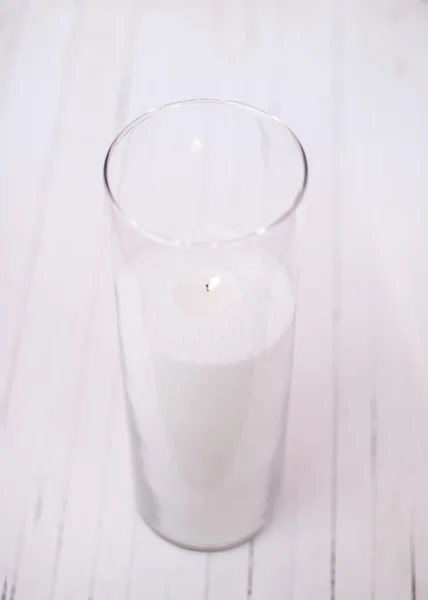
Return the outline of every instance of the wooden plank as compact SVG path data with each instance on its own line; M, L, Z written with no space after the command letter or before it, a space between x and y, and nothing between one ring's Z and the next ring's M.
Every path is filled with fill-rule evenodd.
M131 576L134 562L135 534L138 517L136 511L132 478L127 425L123 408L122 381L118 378L116 383L111 392L117 395L117 402L114 417L113 428L104 491L99 507L95 545L96 549L91 564L91 577L88 592L88 598L103 598L107 600L120 597L129 598L131 590Z
M106 252L104 195L101 180L102 157L114 132L118 91L122 78L122 63L128 42L129 11L125 11L119 19L111 4L92 4L82 15L80 34L73 44L69 85L62 93L64 97L64 128L58 140L55 165L46 201L47 212L38 235L43 234L34 267L34 276L29 291L29 303L10 406L10 426L15 438L20 432L19 461L29 470L32 466L37 484L43 485L43 513L38 527L30 527L26 533L21 554L17 597L28 597L29 587L33 598L54 596L57 585L63 584L55 579L62 576L61 550L63 541L67 544L66 516L69 490L72 484L69 473L79 436L79 412L81 408L85 372L91 365L86 365L97 287L100 283L101 260ZM96 381L89 380L95 398L113 384L101 377L100 370L103 366L111 373L110 365L101 363L91 367L99 374ZM28 494L21 493L20 499L29 513L33 510L27 503L35 503L38 491L30 488ZM30 420L24 432L16 426L25 416ZM34 459L28 458L28 449L35 446ZM108 60L110 71L106 70L104 60ZM73 499L72 514L76 510Z
M358 129L354 128L353 116L359 112L357 91L359 82L353 75L358 65L358 50L361 45L363 32L359 27L360 10L356 3L348 3L342 6L335 5L343 19L334 23L336 40L334 52L337 67L336 136L337 175L336 192L339 205L338 234L340 241L339 254L336 258L339 272L337 317L334 325L338 366L337 375L337 441L335 487L335 521L333 597L372 598L375 552L373 528L374 510L376 499L376 446L373 350L374 286L372 231L367 223L367 196L355 165L355 137L358 141Z
M331 14L326 6L308 2L278 3L276 23L279 32L276 44L279 49L276 82L278 97L276 110L297 132L307 152L310 169L310 184L301 214L300 247L300 271L294 373L288 431L284 489L281 509L271 528L256 542L254 552L253 599L281 596L285 598L330 598L330 578L332 465L334 413L333 408L333 348L332 327L335 269L332 240L335 232L333 193L336 174L333 161L332 114L335 99L332 95Z
M21 40L16 42L16 60L9 71L1 111L2 126L0 135L1 171L0 237L1 241L0 266L0 284L1 358L3 374L0 414L2 425L0 436L0 488L9 492L1 495L2 541L0 545L0 570L13 581L18 560L25 512L25 499L32 480L31 463L27 463L31 446L31 422L19 417L11 417L10 427L4 429L4 421L10 400L14 354L19 345L19 327L27 304L23 296L26 287L33 232L36 222L44 213L44 203L42 198L45 188L43 172L49 172L56 147L54 132L61 115L61 101L57 93L58 81L65 78L68 48L72 42L75 12L73 3L65 2L61 14L53 10L45 21L34 21L38 9L46 10L49 5L47 1L43 3L30 3L23 24ZM46 82L44 86L33 86L36 78ZM53 58L49 49L56 45L57 51ZM33 103L27 104L31 96Z
M27 2L19 2L16 0L12 0L2 3L0 10L0 84L2 91L0 99L0 124L2 123L4 112L4 108L9 89L11 73L15 67L15 61L16 55L21 39L21 35L23 31L25 18L25 12L27 8ZM9 361L8 358L5 327L2 331L4 337L0 346L0 394L2 394L6 379ZM6 284L3 272L5 260L6 245L1 234L6 228L0 225L0 295L4 300L10 292ZM1 168L2 160L0 160L0 190L2 190L2 178L3 176ZM0 203L0 218L3 213ZM2 148L1 137L0 132L0 149ZM6 319L0 319L0 324ZM0 158L3 158L0 150Z
M86 327L80 327L81 347L77 364L68 358L68 365L60 364L61 381L50 380L50 388L54 387L56 401L62 404L56 408L49 393L40 404L37 417L32 421L43 434L43 439L34 435L34 448L37 455L36 478L33 494L28 497L28 515L17 582L17 598L26 598L30 593L37 597L48 594L52 598L60 598L76 589L79 594L88 589L92 546L94 542L97 523L97 511L103 489L113 408L112 382L114 375L111 366L117 356L117 351L111 303L105 308L105 286L100 286L96 274L94 278L96 293L88 301L89 306ZM76 370L67 391L59 387L70 377L66 370L71 368ZM105 276L111 270L105 260L96 267Z
M74 423L74 440L70 446L63 486L61 512L57 526L58 530L51 588L52 598L90 597L94 566L99 548L97 544L105 497L115 415L122 407L122 396L119 389L117 333L111 276L110 253L107 253L102 270L103 280L98 292L98 300L92 325L92 336L85 359L85 371L81 385Z
M276 6L275 0L262 3L235 1L230 3L222 1L206 0L196 3L190 0L175 2L168 1L147 4L138 34L135 57L138 76L134 78L129 112L130 118L134 118L146 110L158 105L187 98L208 97L217 97L255 104L266 110L271 110L276 78L277 58L275 22ZM169 44L165 46L164 39L169 39ZM157 59L150 59L148 53Z
M21 42L16 50L16 64L10 71L1 113L2 129L0 138L1 174L1 220L0 233L1 243L0 268L2 351L6 367L4 390L0 411L2 421L6 419L27 305L45 214L47 193L56 156L58 141L61 132L67 80L74 40L80 17L80 7L74 2L64 2L61 11L49 0L40 3L32 2L26 10ZM52 47L57 47L57 52L52 56Z
M16 50L20 42L24 21L25 10L28 9L27 2L18 0L5 0L0 7L0 30L1 34L0 41L0 77L2 84L3 91L7 89L7 77L14 64ZM1 99L3 103L4 95Z
M402 204L410 189L425 189L417 168L407 157L409 148L421 146L427 120L421 110L421 95L411 74L420 77L420 61L427 58L427 44L422 44L422 31L426 31L421 5L396 2L373 5L357 3L348 5L344 58L345 87L344 140L342 159L344 188L341 203L342 261L341 410L339 414L339 427L337 505L337 594L352 598L371 597L414 597L417 589L414 562L418 552L412 547L411 532L410 496L413 483L408 476L413 461L409 454L410 443L409 396L414 377L403 353L403 338L408 336L410 307L413 303L406 292L416 263L420 264L421 248L417 219L423 217L424 211L416 192L409 200L411 215L403 216ZM420 242L411 245L398 241L416 235ZM417 362L421 354L421 346L412 353L411 362ZM417 182L408 181L411 173Z
M380 303L379 332L385 380L379 385L384 394L384 454L389 460L378 468L382 483L384 503L379 512L377 530L380 547L381 569L378 586L382 593L411 598L423 598L427 588L425 561L427 555L426 516L427 486L423 474L426 467L426 406L427 388L425 375L427 354L426 335L428 328L425 307L428 293L426 282L426 257L428 250L425 229L428 213L424 199L428 188L427 179L414 157L426 144L428 124L423 91L428 89L427 70L421 67L428 59L428 12L424 4L394 5L394 11L389 12L390 25L386 41L390 62L376 89L381 104L388 98L388 109L385 115L378 107L380 125L378 135L386 135L388 131L397 131L399 142L384 149L381 174L383 186L383 201L378 201L375 214L381 234L377 241L377 254L380 272ZM376 149L380 157L380 138ZM391 87L397 92L390 98Z

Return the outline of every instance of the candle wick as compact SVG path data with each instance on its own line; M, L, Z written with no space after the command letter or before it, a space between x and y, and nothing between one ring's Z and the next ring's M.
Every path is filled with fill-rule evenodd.
M206 291L209 292L220 284L221 279L219 276L215 276L211 278L210 278L208 282L208 283L205 284Z

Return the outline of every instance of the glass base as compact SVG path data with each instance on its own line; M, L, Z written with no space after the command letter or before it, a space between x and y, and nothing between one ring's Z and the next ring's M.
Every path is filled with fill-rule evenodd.
M147 526L159 537L165 541L175 546L186 550L198 552L218 552L230 550L241 546L253 540L270 524L272 518L271 516L265 520L264 523L257 529L246 536L226 544L200 545L193 545L181 542L181 541L169 536L161 530L157 528L144 517L141 518Z

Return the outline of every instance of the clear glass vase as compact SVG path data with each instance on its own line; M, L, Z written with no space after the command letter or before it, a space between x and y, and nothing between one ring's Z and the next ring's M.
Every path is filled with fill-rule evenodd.
M236 546L254 537L271 517L280 482L292 364L296 287L296 211L307 184L307 165L304 151L295 135L277 119L257 109L236 103L216 100L189 100L157 108L134 121L114 141L105 159L105 182L112 214L115 267L115 285L123 371L139 510L150 527L167 540L190 549L217 550Z

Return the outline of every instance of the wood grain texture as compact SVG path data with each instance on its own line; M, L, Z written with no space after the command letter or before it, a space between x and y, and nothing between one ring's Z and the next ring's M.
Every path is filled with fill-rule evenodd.
M428 365L427 268L428 181L424 160L428 147L428 5L421 0L333 0L249 0L7 0L0 9L0 600L266 600L423 600L428 597L428 478ZM301 226L301 268L295 363L283 490L275 522L253 543L226 553L207 555L182 551L161 541L142 524L135 512L120 375L101 168L106 148L115 133L129 120L155 105L183 98L217 96L255 104L282 117L298 133L309 155L310 183Z

